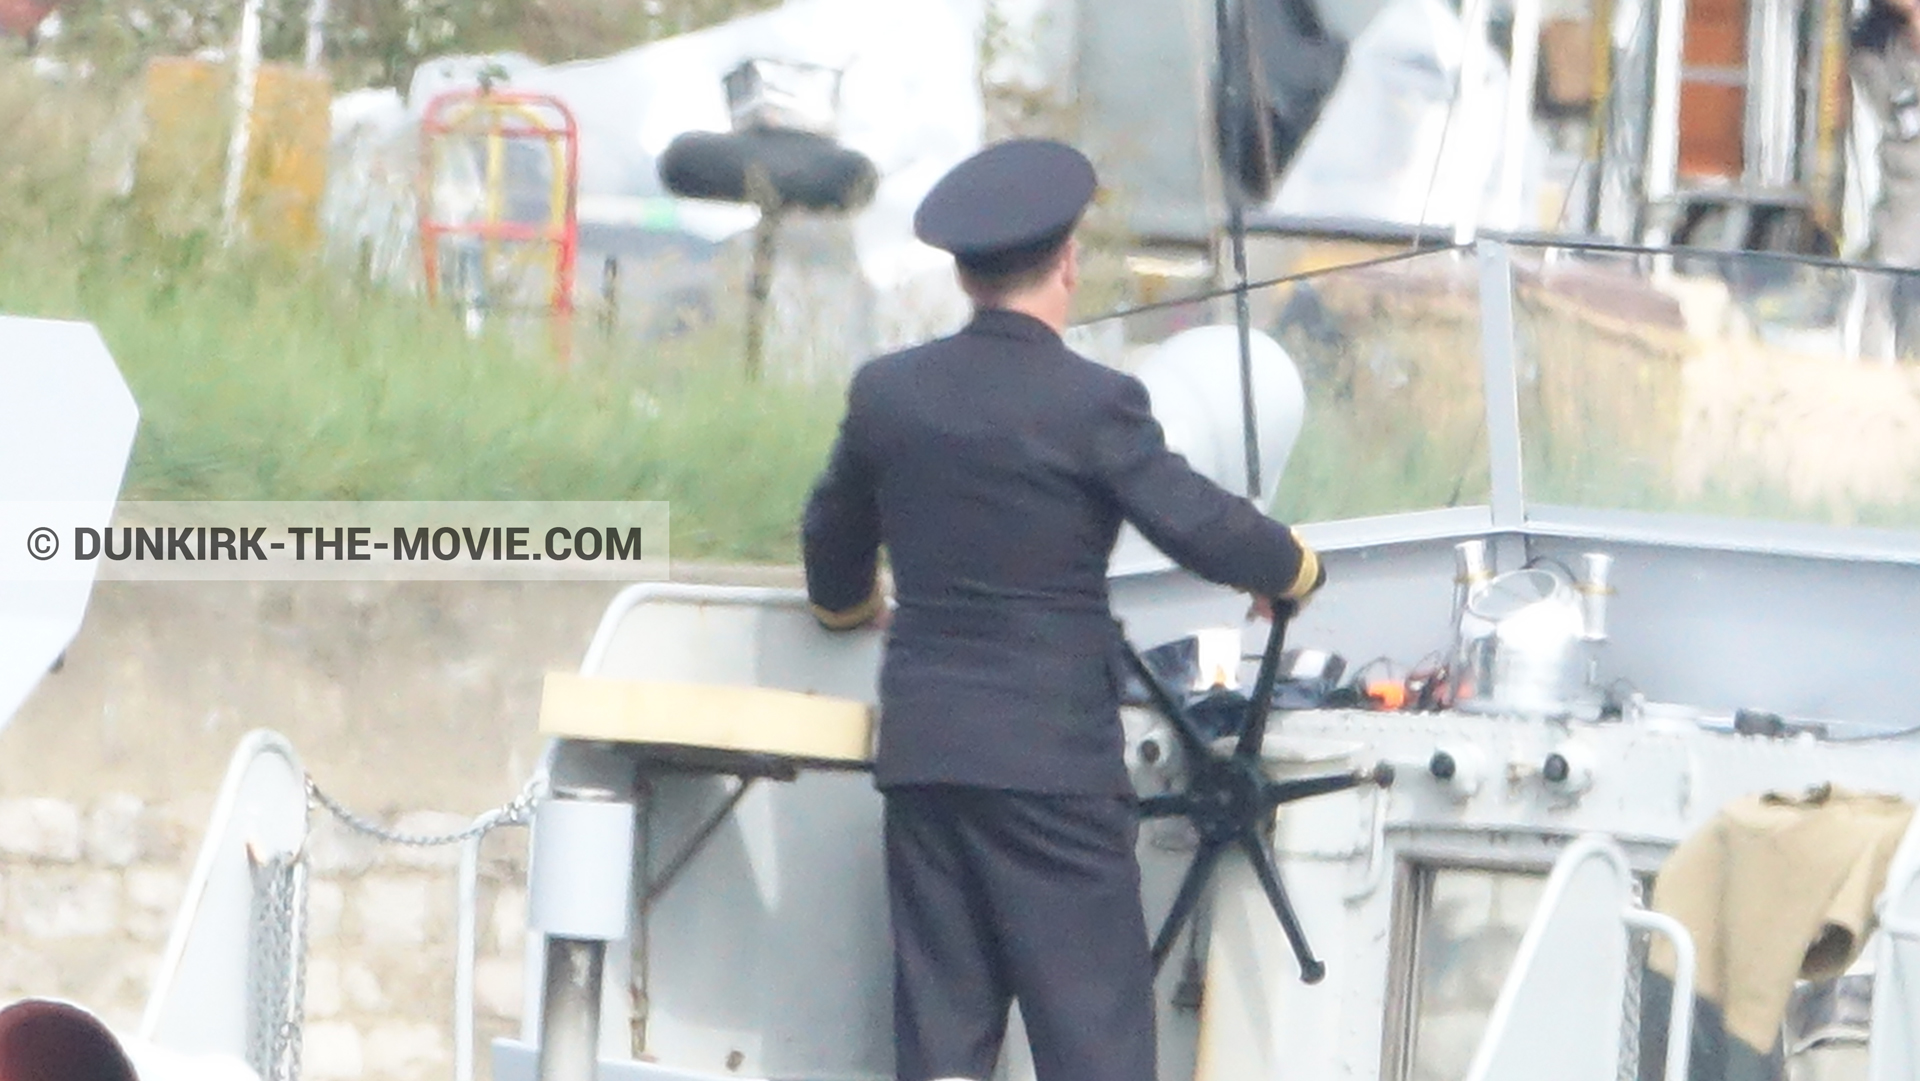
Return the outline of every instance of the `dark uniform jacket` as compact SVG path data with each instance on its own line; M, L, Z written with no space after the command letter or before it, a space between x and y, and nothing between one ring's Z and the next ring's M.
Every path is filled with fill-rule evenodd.
M863 622L878 606L878 549L887 547L897 605L882 665L876 785L948 783L1061 794L1130 794L1118 713L1123 639L1109 609L1107 569L1123 518L1169 557L1208 580L1268 596L1285 596L1318 567L1286 528L1200 475L1167 446L1141 381L1074 354L1045 323L1024 314L986 309L955 336L872 360L855 373L837 443L805 510L804 555L810 600L829 627Z

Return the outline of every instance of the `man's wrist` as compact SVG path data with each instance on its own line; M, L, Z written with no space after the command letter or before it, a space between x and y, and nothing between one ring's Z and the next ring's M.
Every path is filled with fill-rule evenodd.
M812 613L820 624L830 630L849 630L869 622L879 614L885 605L884 595L877 580L866 600L851 608L837 611L829 609L817 603L811 605Z
M1290 529L1300 556L1299 567L1294 581L1287 591L1279 599L1298 600L1313 592L1321 582L1322 566L1316 552L1302 541L1297 534Z

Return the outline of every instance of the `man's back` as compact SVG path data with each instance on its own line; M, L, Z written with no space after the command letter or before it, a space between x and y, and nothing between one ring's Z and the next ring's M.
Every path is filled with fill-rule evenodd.
M816 602L831 610L853 607L872 585L871 540L888 548L898 604L881 680L882 722L875 777L880 785L956 783L1045 793L1129 793L1117 720L1120 634L1110 614L1106 572L1121 521L1131 520L1170 556L1213 580L1280 595L1299 574L1300 551L1287 530L1197 475L1167 449L1140 382L1071 353L1052 329L1028 315L988 309L956 336L875 360L858 373L833 461L809 505L806 527L808 577Z
M1040 1081L1153 1081L1156 1069L1153 981L1137 863L1138 823L1124 766L1117 691L1122 637L1107 608L1106 568L1123 519L1166 554L1206 578L1266 597L1304 598L1323 581L1317 559L1283 527L1197 474L1167 448L1141 381L1074 356L1061 342L1079 277L1075 230L1098 185L1090 160L1069 146L1046 140L1012 140L986 148L946 173L915 211L915 236L954 257L959 282L979 314L958 336L873 361L855 375L840 436L805 511L806 582L817 619L828 628L858 627L884 611L876 570L883 545L893 560L897 605L883 663L876 779L883 796L890 925L895 951L895 1073L902 1081L990 1077L1017 1001Z

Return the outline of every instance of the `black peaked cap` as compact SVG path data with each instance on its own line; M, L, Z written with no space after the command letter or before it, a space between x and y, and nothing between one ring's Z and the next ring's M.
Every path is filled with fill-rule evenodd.
M991 145L954 167L931 190L915 212L915 235L928 245L953 254L964 267L982 272L1005 273L1025 268L1050 255L1070 235L1096 192L1097 180L1091 161L1072 147L1053 140L1015 139Z

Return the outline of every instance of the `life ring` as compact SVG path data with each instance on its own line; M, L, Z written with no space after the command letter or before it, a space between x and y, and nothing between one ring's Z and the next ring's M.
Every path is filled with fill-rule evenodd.
M867 157L814 133L779 130L754 130L734 133L690 132L675 138L657 162L661 182L673 193L682 197L786 208L846 212L862 208L872 199L878 184L877 169ZM767 188L757 190L750 178L757 171L764 176Z

